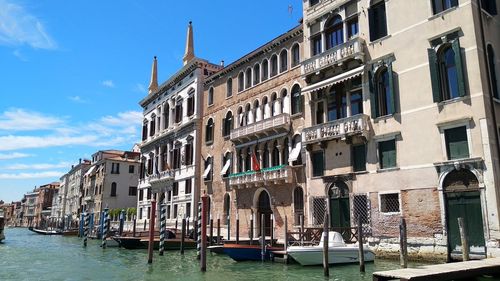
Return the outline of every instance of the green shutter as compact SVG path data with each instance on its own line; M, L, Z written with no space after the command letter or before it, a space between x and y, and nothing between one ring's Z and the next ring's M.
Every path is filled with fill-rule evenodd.
M463 68L461 54L459 40L457 39L452 42L452 48L454 52L455 58L455 63L457 71L458 88L459 92L459 96L463 97L464 96L466 95L465 90L465 84Z
M383 169L394 167L396 167L396 147L395 140L391 140L387 141L384 141L379 143L379 152L380 168Z
M387 110L389 111L388 114L393 114L396 112L395 105L395 97L394 84L392 66L392 62L390 62L387 66L388 76L388 80L390 92L390 108Z
M377 100L376 85L374 85L374 76L372 72L370 70L368 73L369 85L370 95L371 115L371 116L373 119L379 116L377 111L378 107L377 104Z
M446 147L449 160L469 158L469 152L467 136L466 128L464 126L445 130L445 135Z
M353 170L357 172L358 171L365 171L366 169L366 149L365 145L359 145L357 146L353 146Z
M429 48L428 50L429 64L431 79L432 88L433 100L435 102L440 102L441 100L441 88L439 80L438 64L437 60L437 56L436 52L433 48Z

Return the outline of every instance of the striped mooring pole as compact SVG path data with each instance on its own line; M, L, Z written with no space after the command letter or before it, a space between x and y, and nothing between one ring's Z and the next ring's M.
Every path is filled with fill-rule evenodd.
M124 227L125 217L125 211L123 208L120 213L119 230L119 235L122 236Z
M197 259L200 259L201 255L201 225L202 207L202 202L199 202L198 205L197 224Z
M159 254L161 256L163 256L164 252L164 245L166 229L166 208L165 204L161 204L160 207L160 235Z
M89 214L87 213L83 213L83 247L87 247L87 242L89 219Z
M109 209L106 207L104 210L104 216L103 214L104 221L102 237L102 248L105 249L107 245L106 246L106 241L108 230L109 213Z

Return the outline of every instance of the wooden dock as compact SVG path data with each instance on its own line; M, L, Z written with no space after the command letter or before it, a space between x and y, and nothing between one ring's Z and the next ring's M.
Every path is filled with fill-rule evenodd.
M500 258L491 258L489 259L479 260L442 264L423 266L416 268L410 268L386 271L382 271L373 273L373 281L399 280L404 281L417 281L424 280L428 281L437 280L450 280L476 277L484 275L500 275Z

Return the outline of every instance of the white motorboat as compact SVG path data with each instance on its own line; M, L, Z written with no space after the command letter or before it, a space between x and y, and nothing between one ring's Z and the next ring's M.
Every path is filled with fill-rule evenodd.
M328 256L329 264L359 263L359 251L358 244L346 244L343 239L341 234L337 232L331 231L329 232L328 251ZM311 246L289 246L286 253L303 266L308 265L319 265L323 264L323 234L319 245ZM367 262L373 261L375 257L374 253L366 247L364 247L364 260Z
M5 238L4 231L5 221L4 214L2 209L0 209L0 242L2 242Z

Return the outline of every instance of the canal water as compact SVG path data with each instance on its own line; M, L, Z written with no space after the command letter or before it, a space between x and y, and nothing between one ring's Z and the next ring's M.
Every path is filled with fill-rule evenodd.
M6 240L0 246L0 280L150 280L265 280L269 281L290 280L324 280L322 267L303 267L297 264L285 265L281 263L241 262L235 262L223 255L207 255L207 273L200 273L198 264L195 250L186 251L185 255L171 251L165 252L165 256L159 256L156 251L152 265L147 264L147 250L129 250L118 248L108 248L104 250L99 247L99 241L89 240L88 247L83 249L81 239L76 237L46 236L35 234L26 229L17 228L6 229ZM394 269L399 268L398 263L394 261L377 260L373 263L367 263L366 273L360 274L358 265L331 266L330 271L330 280L373 280L371 275L374 271Z

